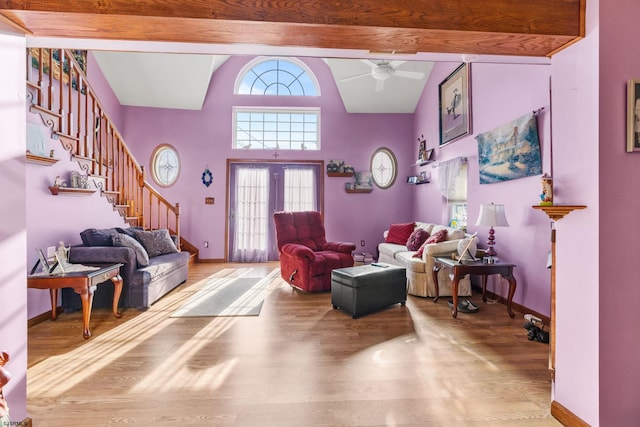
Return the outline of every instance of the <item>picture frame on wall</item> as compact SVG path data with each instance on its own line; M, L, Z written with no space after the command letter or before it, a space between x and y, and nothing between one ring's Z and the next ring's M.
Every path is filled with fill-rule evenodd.
M627 143L626 152L640 152L640 79L632 79L628 81L627 88Z
M444 80L439 85L439 108L440 138L439 145L442 146L471 133L471 101L470 68L471 64L464 63L457 68Z

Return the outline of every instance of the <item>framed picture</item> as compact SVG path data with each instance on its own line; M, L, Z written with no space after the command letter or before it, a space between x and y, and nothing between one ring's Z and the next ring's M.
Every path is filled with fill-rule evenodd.
M439 86L440 140L439 145L441 146L463 136L471 133L471 112L470 81L470 64L464 62L446 78Z
M627 88L627 143L626 152L640 152L640 79L633 79L628 81Z

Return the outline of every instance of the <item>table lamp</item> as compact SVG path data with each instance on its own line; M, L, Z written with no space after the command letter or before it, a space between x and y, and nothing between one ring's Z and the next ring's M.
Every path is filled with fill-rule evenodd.
M491 204L480 205L480 212L475 225L486 226L490 227L488 241L487 240L488 249L485 254L489 257L496 257L496 252L493 246L495 245L495 238L494 236L495 232L493 226L499 226L508 227L509 225L505 215L504 205L497 205L491 202Z

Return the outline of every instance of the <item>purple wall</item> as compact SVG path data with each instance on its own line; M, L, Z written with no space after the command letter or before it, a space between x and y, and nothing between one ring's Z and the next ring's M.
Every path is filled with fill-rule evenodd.
M2 271L0 278L0 351L6 351L11 357L6 369L12 373L12 379L3 390L8 403L12 420L23 420L27 415L26 407L27 363L27 319L26 264L25 259L27 234L25 193L24 189L25 173L24 156L26 147L24 113L26 107L25 98L25 54L26 46L24 38L0 34L0 112L0 128L2 132L2 143L0 143L0 186L3 190L0 205L2 216L0 223L0 258L2 262Z
M637 401L640 394L640 343L637 325L640 321L640 312L623 308L621 301L640 301L640 288L638 284L638 255L635 249L640 235L640 225L637 220L640 215L640 203L637 195L640 178L640 153L626 153L625 119L626 115L626 84L628 79L640 79L640 38L628 36L637 31L637 24L640 19L640 5L635 0L614 0L601 3L599 18L600 29L599 106L599 163L594 162L599 171L599 220L600 264L598 293L600 338L599 346L600 416L603 425L630 425L632 419L636 425L640 423L640 406Z
M370 194L346 194L343 187L348 178L324 178L325 192L325 217L328 239L354 242L367 241L363 250L374 251L390 222L412 220L413 188L404 183L405 177L411 173L415 155L415 136L413 132L413 114L350 114L346 113L330 71L322 60L309 58L303 60L315 73L320 85L322 96L317 98L289 97L269 97L259 98L234 95L233 90L236 77L243 66L253 58L236 57L230 59L217 70L213 77L202 111L186 111L146 108L125 107L124 137L126 141L135 141L131 147L134 154L143 165L149 168L150 156L158 144L169 143L178 149L183 168L176 186L159 190L168 200L181 203L181 235L200 248L200 257L206 259L223 259L225 254L226 199L227 195L226 159L273 159L273 152L238 150L232 150L232 106L247 106L261 102L270 105L318 106L322 108L321 129L322 151L280 152L279 160L320 160L341 159L351 164L358 170L369 170L370 157L379 146L392 147L399 164L398 182L388 190L375 189ZM201 182L201 174L207 165L214 175L213 184L207 188ZM215 205L204 205L204 197L215 197ZM202 244L206 240L211 244L205 249Z
M438 97L439 85L460 63L437 63L433 69L416 113L415 124L415 133L425 135L428 148L435 148L435 166L429 165L415 170L430 170L433 183L415 187L415 219L445 222L449 221L446 201L440 194L437 187L438 175L437 162L462 156L468 158L468 232L477 232L483 247L488 235L488 229L474 225L478 215L480 205L492 202L505 205L507 218L510 224L508 228L496 228L496 248L499 257L516 264L517 288L514 301L545 315L550 314L550 272L546 267L547 257L550 246L549 220L530 206L538 204L541 190L540 176L530 177L493 184L479 185L477 143L474 136L503 125L514 119L538 109L545 108L538 118L538 127L543 158L543 171L550 171L549 154L550 129L549 122L549 82L551 67L543 65L471 64L472 115L473 119L472 134L438 148L439 134L439 116ZM489 283L493 292L506 297L507 287L503 281L493 278Z

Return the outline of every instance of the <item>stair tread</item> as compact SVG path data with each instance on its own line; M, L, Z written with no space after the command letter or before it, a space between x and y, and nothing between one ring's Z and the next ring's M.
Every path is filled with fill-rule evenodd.
M77 141L78 141L81 139L76 136L70 135L66 133L57 131L58 132L55 132L56 135Z

